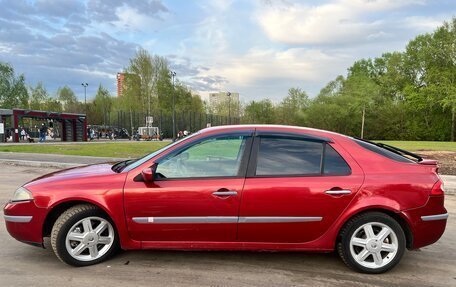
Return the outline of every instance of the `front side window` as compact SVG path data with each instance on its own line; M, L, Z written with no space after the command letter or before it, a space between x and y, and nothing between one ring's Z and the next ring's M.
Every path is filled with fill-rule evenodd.
M226 137L214 138L202 141L183 150L176 154L172 154L159 161L156 170L156 174L157 178L180 178L215 177L230 177L237 176L239 171L246 143L247 136L228 136Z

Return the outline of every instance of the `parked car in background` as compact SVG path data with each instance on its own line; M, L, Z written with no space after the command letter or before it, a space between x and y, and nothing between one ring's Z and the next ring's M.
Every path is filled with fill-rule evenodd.
M331 252L336 250L347 265L360 272L373 273L385 272L398 264L407 249L416 249L436 242L444 232L448 215L444 205L444 192L436 161L426 160L412 153L387 145L377 144L335 133L313 129L285 126L244 125L207 128L137 160L130 160L112 164L100 164L64 170L38 178L19 188L4 209L6 225L10 234L18 240L38 246L43 246L43 237L50 237L53 250L60 260L73 266L85 266L103 261L119 249L171 249L305 251Z

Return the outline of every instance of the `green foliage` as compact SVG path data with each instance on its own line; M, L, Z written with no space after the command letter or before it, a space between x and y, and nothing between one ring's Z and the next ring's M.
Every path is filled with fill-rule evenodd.
M90 110L89 117L91 122L105 125L109 122L110 114L112 109L113 103L113 98L110 96L109 91L100 84L96 94L95 98L90 106Z
M288 96L284 98L277 108L276 115L277 120L284 124L293 125L305 125L305 112L308 107L310 102L306 92L299 88L290 88L288 92Z
M360 136L363 111L365 115L364 137L368 138L412 140L454 140L456 104L456 17L447 22L430 34L419 35L408 43L404 52L386 53L377 58L357 60L348 70L347 77L339 76L322 88L317 97L310 101L300 89L290 89L289 94L282 102L276 105L268 103L268 113L271 117L265 118L261 111L261 105L254 101L248 104L245 109L243 122L253 122L301 125L335 131L350 135Z
M0 107L5 108L28 108L28 103L29 97L27 89L25 85L25 79L23 75L16 75L12 66L6 63L0 62Z
M30 95L29 108L33 110L44 110L56 112L62 112L62 106L60 101L51 97L50 96L44 86L42 82L40 82L34 87L30 87Z
M130 65L126 70L122 97L116 101L113 110L129 112L140 112L143 114L151 114L159 110L165 113L171 113L173 109L173 98L176 111L181 112L189 111L190 112L200 113L204 111L204 105L199 95L195 95L184 85L175 79L174 87L167 61L165 58L156 55L152 56L144 49L140 49L130 61Z
M241 119L243 123L254 123L271 124L276 122L275 117L275 108L273 104L270 100L266 99L267 100L256 101L252 101L245 107L244 111L244 115L242 119Z
M58 89L57 93L57 97L58 101L62 104L64 113L65 112L74 113L85 113L84 104L80 103L77 99L75 94L72 89L65 85L65 86Z

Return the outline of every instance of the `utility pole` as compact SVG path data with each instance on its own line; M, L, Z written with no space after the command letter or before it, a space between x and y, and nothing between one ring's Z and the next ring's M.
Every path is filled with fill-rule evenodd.
M227 92L228 99L229 115L228 113L229 119L229 123L231 126L231 93L229 92Z
M453 106L452 111L452 116L451 133L451 141L453 142L455 139L455 130L454 132L455 126L455 109Z
M174 81L176 74L176 72L172 71L171 70L170 74L172 78L173 89L172 100L172 113L173 137L173 141L175 141L176 137L175 117L175 81Z
M363 139L364 133L364 129L365 113L365 106L363 106L362 114L362 118L361 131L361 139Z

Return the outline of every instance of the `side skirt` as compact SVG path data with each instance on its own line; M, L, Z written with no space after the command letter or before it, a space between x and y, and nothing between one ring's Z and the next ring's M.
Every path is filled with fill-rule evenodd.
M191 241L144 241L140 243L143 249L172 250L198 250L213 251L228 250L251 251L298 251L327 252L331 252L335 249L321 248L315 246L314 242L304 243L280 243L246 242L213 242L197 241L199 242Z

